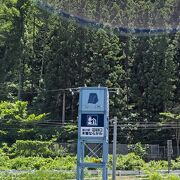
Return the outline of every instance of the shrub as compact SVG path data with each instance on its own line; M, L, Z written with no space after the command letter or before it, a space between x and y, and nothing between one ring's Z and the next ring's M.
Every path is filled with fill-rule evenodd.
M164 176L159 173L155 172L157 173L150 174L149 176L149 180L161 180L165 179L170 180L179 180L179 177L175 175L172 174Z
M4 142L13 143L14 143L16 139L22 139L33 138L34 136L34 131L35 127L34 124L44 119L47 114L43 114L37 115L33 114L29 114L27 107L28 106L27 102L19 101L13 102L15 103L11 102L3 101L5 102L0 102L0 118L1 128L4 129L8 129L5 131L0 130L0 141ZM14 128L9 128L12 127Z
M52 158L48 158L36 157L17 157L13 159L11 159L9 160L8 167L9 169L22 170L37 170L41 169L41 167L46 165L47 164L51 163L53 160Z
M146 171L153 172L159 170L163 170L168 168L168 162L163 160L159 161L151 161L145 164L143 164L145 165L141 168Z
M131 152L135 153L135 155L137 155L141 157L142 158L146 155L149 148L147 145L144 145L144 146L139 142L139 143L134 144L136 145L128 145L128 149L130 153Z
M63 170L61 169L68 170L75 170L76 166L76 157L67 156L65 157L57 157L54 159L50 158L36 157L19 157L21 156L11 159L10 159L6 156L0 158L0 169L3 170Z
M46 169L53 170L74 170L76 167L76 157L68 156L64 157L58 157L54 159L51 163L48 163L41 167L41 169L46 170Z
M61 146L57 149L59 150L55 150L52 142L48 141L37 141L25 140L27 141L21 140L17 140L16 143L13 144L11 149L11 153L10 156L13 157L19 156L30 157L28 156L35 157L35 156L48 157L65 156L66 154L66 150L62 147Z
M167 180L180 180L180 178L177 176L173 174L169 174L171 175L166 176Z
M172 161L172 169L175 170L179 170L180 168L180 157L179 157L174 161Z
M138 156L133 153L130 153L126 155L118 155L117 158L117 169L120 170L138 170L142 168L140 167L143 167L145 163L144 160L143 160ZM112 161L112 156L110 156L109 161L109 165L111 169Z
M15 158L10 160L10 162L9 169L20 170L29 170L33 169L33 165L32 163L34 160L37 161L37 159L29 158L25 158L17 157Z
M0 175L0 179L12 180L13 179L17 179L21 180L20 179L24 180L24 179L28 180L32 180L53 179L63 180L68 179L74 179L75 177L75 173L66 173L54 171L37 171L33 172L27 172L19 173L13 174L15 173L9 173L1 172Z
M0 169L3 170L7 169L7 162L9 159L8 155L7 157L6 155L2 149L0 149Z
M149 180L162 180L163 179L162 175L156 172L157 173L154 173L150 175L149 176Z

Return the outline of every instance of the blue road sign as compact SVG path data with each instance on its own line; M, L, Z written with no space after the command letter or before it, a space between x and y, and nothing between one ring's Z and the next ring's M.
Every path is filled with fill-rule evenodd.
M109 98L108 89L105 87L82 87L84 88L80 88L79 108L78 131L78 143L77 166L77 180L83 180L84 178L84 168L87 167L102 168L103 172L102 174L102 178L103 180L107 180L107 171L108 153L109 119ZM84 157L85 159L85 147L88 147L88 150L91 150L91 154L96 155L97 151L97 149L96 148L92 149L87 145L91 143L96 144L98 144L97 147L102 146L102 157L98 157L102 159L102 163L93 163L85 162Z
M86 137L103 137L104 135L104 115L102 114L82 114L81 117L81 136Z

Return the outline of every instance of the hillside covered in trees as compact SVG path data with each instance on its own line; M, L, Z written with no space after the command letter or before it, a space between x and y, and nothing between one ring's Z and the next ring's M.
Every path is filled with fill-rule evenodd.
M119 33L111 28L101 26L97 28L90 26L85 26L78 23L73 19L68 19L62 16L56 11L42 8L30 0L0 0L0 100L13 102L17 100L27 101L29 112L37 114L47 113L47 119L56 120L61 120L63 103L62 100L63 92L61 89L81 87L85 85L90 86L106 86L110 88L119 88L118 93L114 93L110 94L110 117L118 116L119 122L161 122L161 112L171 112L176 114L180 114L180 33L178 32L147 35L125 34ZM146 14L142 14L141 19L137 19L133 13L139 9L145 12L157 5L154 0L143 0L139 1L131 0L127 0L122 4L115 2L110 6L112 14L108 12L108 6L103 6L102 10L95 5L96 1L81 3L82 7L79 14L86 17L83 13L88 11L88 15L99 22L102 21L116 25L125 25L127 21L133 23L127 27L136 24L141 28ZM165 143L166 139L174 139L173 129L158 131L145 130L122 132L120 141L126 143L140 141L139 136L145 143ZM177 8L173 10L174 0L164 0L158 8L160 12L157 17L160 19L162 24L153 23L153 18L154 11L151 12L152 18L147 23L146 27L168 26L172 16L176 21L171 24L173 28L179 24L179 12ZM66 91L66 121L71 120L77 121L78 93L73 93L70 91ZM66 1L63 2L65 3L55 7L63 7L71 12L74 10L69 7L65 7ZM70 3L75 8L76 4Z

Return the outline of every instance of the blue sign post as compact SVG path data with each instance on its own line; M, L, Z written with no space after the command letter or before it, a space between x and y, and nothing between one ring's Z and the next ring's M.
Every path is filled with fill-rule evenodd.
M82 87L84 88L80 88L79 109L78 118L78 137L77 160L77 180L83 180L84 178L84 168L102 168L102 178L103 180L107 180L108 178L107 166L108 160L108 153L109 119L109 96L108 89L105 87ZM86 151L86 147L89 150L92 155L101 160L97 162L99 163L93 162L85 162ZM102 148L102 153L100 158L97 154L98 150ZM92 148L92 144L97 144L95 145L97 146Z

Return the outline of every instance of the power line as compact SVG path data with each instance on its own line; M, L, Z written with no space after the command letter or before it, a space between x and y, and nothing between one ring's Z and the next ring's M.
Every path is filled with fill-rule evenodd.
M33 91L22 91L21 94L37 94L42 92L46 93L47 92L66 92L73 93L77 92L78 93L80 89L80 87L75 87L77 88L71 87L67 88L63 88L55 89L41 89L43 88L37 89L33 89ZM108 88L109 92L112 93L117 93L117 95L120 88L115 87L113 88ZM16 92L9 92L5 93L1 93L0 95L5 95L9 94L14 95L18 95L18 92L14 93ZM34 92L35 91L37 92Z

